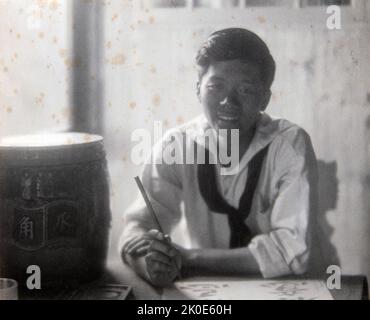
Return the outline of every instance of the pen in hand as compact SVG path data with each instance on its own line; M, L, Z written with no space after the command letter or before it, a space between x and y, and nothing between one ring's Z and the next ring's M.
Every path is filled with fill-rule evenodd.
M149 199L142 183L139 177L137 176L134 178L141 193L145 202L147 208L152 217L156 224L158 229L164 236L164 240L169 244L171 244L171 240L169 235L164 233L156 214ZM179 276L179 278L181 278L181 274L180 269L175 260L174 263L177 272Z

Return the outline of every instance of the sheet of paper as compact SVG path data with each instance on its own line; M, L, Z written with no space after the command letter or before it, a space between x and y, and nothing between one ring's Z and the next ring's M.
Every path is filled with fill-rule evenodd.
M319 280L248 280L242 279L238 280L234 279L230 280L200 280L195 278L176 282L173 288L165 289L163 295L163 299L182 299L205 300L333 300L332 296L326 287L324 282Z

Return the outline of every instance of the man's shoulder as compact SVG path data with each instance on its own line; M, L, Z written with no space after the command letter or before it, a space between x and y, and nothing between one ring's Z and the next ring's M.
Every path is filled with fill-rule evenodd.
M271 125L273 129L275 137L274 139L275 143L277 143L282 146L285 145L293 151L298 155L304 155L308 149L313 149L311 139L309 135L306 130L297 124L290 121L282 118L270 117L271 121Z

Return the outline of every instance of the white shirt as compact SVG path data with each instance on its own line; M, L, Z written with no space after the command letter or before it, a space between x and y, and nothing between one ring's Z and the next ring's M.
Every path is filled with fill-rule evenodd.
M307 272L310 253L311 219L317 207L316 185L317 181L316 160L309 136L303 129L286 120L272 118L264 113L257 125L255 134L249 147L241 159L238 173L231 175L218 175L219 190L227 202L237 208L246 183L249 162L258 151L270 144L261 172L254 196L250 213L245 222L251 230L254 236L248 247L258 264L262 275L266 278ZM196 164L158 164L162 158L168 156L168 144L181 144L181 150L188 150L190 144L185 143L186 138L201 146L202 136L209 125L203 115L186 124L167 133L160 144L153 149L154 163L147 162L142 173L142 182L148 194L161 225L166 233L172 234L176 231L173 241L187 248L229 248L230 231L227 215L211 212L200 193L198 184ZM138 199L124 215L124 229L120 242L120 249L127 238L135 232L142 232L157 227L146 210L144 201L139 193Z

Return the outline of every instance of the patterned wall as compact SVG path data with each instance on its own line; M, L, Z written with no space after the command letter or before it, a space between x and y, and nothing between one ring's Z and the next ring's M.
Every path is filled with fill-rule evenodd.
M66 130L69 126L70 114L71 107L69 101L69 94L70 72L74 65L69 38L72 28L69 20L68 1L34 0L18 0L14 1L0 1L0 18L1 22L0 39L0 136L12 134L24 134L33 132Z

